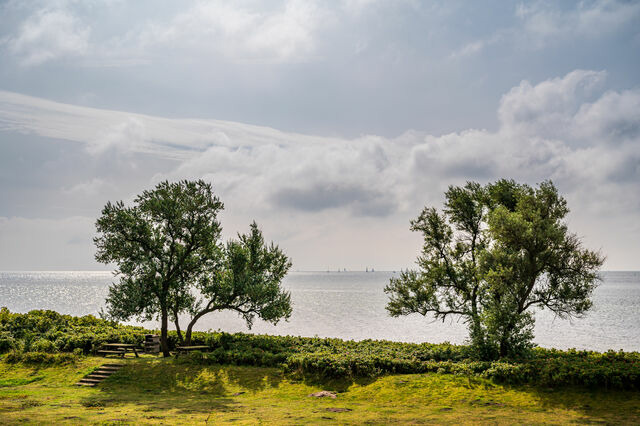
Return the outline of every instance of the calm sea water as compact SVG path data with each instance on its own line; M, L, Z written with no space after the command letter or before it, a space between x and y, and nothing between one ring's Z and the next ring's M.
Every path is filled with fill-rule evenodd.
M287 277L283 285L291 292L294 308L292 318L275 326L257 320L250 332L257 333L329 337L360 340L369 338L411 342L441 342L464 343L466 336L466 329L463 324L453 321L439 322L417 315L399 318L390 318L385 311L387 297L383 290L393 272L292 272ZM594 307L585 318L570 321L557 319L547 311L537 312L535 343L544 347L591 349L601 351L611 349L640 350L640 272L603 272L604 281L598 288L593 296ZM107 272L0 272L0 305L16 312L26 312L33 309L51 309L63 313L75 315L96 314L103 307L108 285L113 281L112 275ZM196 327L201 330L248 331L242 319L232 312L220 312L203 317ZM158 323L146 323L151 328L157 327Z

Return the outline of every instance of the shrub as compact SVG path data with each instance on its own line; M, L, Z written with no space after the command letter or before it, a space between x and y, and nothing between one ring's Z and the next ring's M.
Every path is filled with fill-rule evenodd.
M15 351L8 353L5 357L5 362L13 364L18 363L33 365L60 365L74 363L77 359L76 355L69 353L58 353L52 354L44 352L26 352L22 353Z
M57 352L56 345L51 341L44 338L40 338L31 343L31 350L35 352L39 352L52 353Z
M0 353L4 353L18 348L17 342L10 333L6 331L2 331L0 334Z
M640 389L640 352L603 352L534 348L525 358L490 362L474 360L472 351L468 346L448 344L422 344L367 340L357 342L330 338L257 335L238 333L232 334L221 332L195 332L192 337L194 344L211 346L212 352L198 352L176 358L179 363L247 365L282 368L289 373L306 374L332 378L374 376L384 374L437 373L484 377L499 383L520 384L525 383L544 386L575 386L632 389ZM71 362L82 354L87 354L106 342L140 343L150 331L139 327L126 326L89 316L79 318L58 314L52 311L33 311L26 314L16 314L0 308L0 351L7 352L5 361L47 364ZM170 331L168 340L172 349L178 343L178 335ZM43 331L44 325L50 328Z

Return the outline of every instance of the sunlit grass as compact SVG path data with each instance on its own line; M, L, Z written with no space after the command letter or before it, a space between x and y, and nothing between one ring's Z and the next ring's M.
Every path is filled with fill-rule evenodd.
M86 423L101 424L128 423L175 423L193 424L231 422L253 424L260 422L277 424L336 423L357 424L414 423L489 423L524 424L604 422L614 424L640 423L640 392L592 391L581 389L545 389L496 385L482 379L436 374L395 375L355 382L337 380L320 381L309 378L295 380L286 376L278 369L252 367L183 365L159 358L124 359L125 367L95 388L73 386L81 377L106 361L102 358L89 357L73 365L39 368L0 362L0 424ZM329 390L337 392L337 398L313 398L308 395L319 390Z

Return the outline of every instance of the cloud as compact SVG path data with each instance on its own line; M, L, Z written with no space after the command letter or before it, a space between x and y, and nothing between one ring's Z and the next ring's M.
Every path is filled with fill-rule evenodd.
M138 32L129 33L127 40L134 40L141 49L163 46L168 48L193 49L211 54L219 54L231 60L271 61L276 62L300 60L313 52L315 44L314 33L326 18L325 13L312 2L307 1L289 0L276 7L265 10L250 4L241 6L223 1L199 1L187 10L175 16L170 22L150 23Z
M69 195L92 196L103 192L105 188L112 186L100 178L93 178L93 179L76 184L68 188L64 188L63 191L64 193Z
M392 201L386 195L364 187L346 186L336 183L324 184L318 183L308 187L290 187L281 189L275 192L272 198L278 207L291 208L305 212L316 212L328 209L348 207L357 215L368 216L387 216L394 212L395 206Z
M498 29L486 36L469 41L450 53L449 58L454 60L467 58L478 54L495 45L502 45L506 43L513 43L518 50L527 49L537 50L569 40L588 38L592 40L605 37L633 24L640 16L640 3L636 2L609 0L580 1L573 7L565 8L561 2L537 1L520 3L515 10L515 23Z
M335 222L341 221L340 233L349 228L365 230L359 224L379 220L378 226L403 229L424 204L439 206L446 186L472 180L485 182L505 177L534 184L552 178L576 213L572 220L579 224L576 231L618 258L620 264L634 262L628 253L640 237L640 229L634 224L640 214L640 199L629 195L640 193L640 90L603 91L607 73L599 71L576 70L563 76L535 83L524 81L504 94L497 109L499 124L498 130L470 129L438 136L411 130L394 138L364 136L354 139L321 137L279 131L270 128L217 120L172 119L67 105L0 91L0 128L81 142L94 155L100 156L112 149L149 156L173 159L175 166L166 172L148 171L149 185L164 179L203 178L212 181L231 214L231 229L240 229L246 221L255 218L269 226L273 233L299 247L313 243L314 236L337 232ZM79 193L103 182L95 181L74 188ZM304 242L295 230L307 229ZM349 242L355 251L359 247L357 242Z
M640 4L636 2L610 0L580 1L575 9L562 10L557 3L540 1L529 3L521 3L516 10L516 15L521 21L523 30L532 37L532 41L540 45L560 38L571 37L598 37L618 30L622 27L637 20L640 15Z
M32 14L24 21L15 35L5 38L4 43L8 46L9 52L19 57L22 64L26 66L39 65L45 62L68 56L80 56L87 52L89 44L90 27L82 23L72 14L68 11L60 9L41 9Z
M87 147L88 152L94 155L104 154L108 151L130 152L141 150L149 141L146 131L145 125L136 117L130 116L126 120L112 126L94 139L90 140L89 144Z
M523 81L502 97L498 111L502 132L512 132L520 136L533 136L549 138L561 138L566 140L575 130L570 127L576 119L575 115L579 107L589 105L585 102L597 87L602 86L606 76L605 72L576 70L561 78L556 78L545 81L533 86L527 81Z

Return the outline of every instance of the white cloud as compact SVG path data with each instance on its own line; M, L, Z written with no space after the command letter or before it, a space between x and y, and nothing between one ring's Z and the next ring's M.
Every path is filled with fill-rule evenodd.
M10 52L21 58L22 65L38 65L48 61L64 57L82 55L87 51L89 44L90 27L82 23L69 11L61 9L42 9L35 12L24 21L16 34L5 39L4 43L8 46Z
M93 178L93 179L86 181L78 183L68 188L64 188L63 191L66 194L70 195L89 196L93 196L103 191L107 187L111 187L111 185L100 178Z
M111 150L118 152L132 152L142 150L149 141L146 130L145 125L135 117L131 116L124 121L112 126L94 139L90 140L89 144L87 148L88 152L94 155L99 155Z
M315 44L314 33L322 23L326 21L326 12L315 6L314 2L294 0L288 0L281 6L274 9L265 10L255 6L265 6L259 3L252 7L246 5L242 6L223 1L200 1L184 12L177 15L168 23L151 23L140 31L128 34L126 42L133 40L142 49L151 48L159 46L184 49L195 49L203 53L220 54L231 60L272 61L276 62L300 60L313 53Z
M269 128L215 120L170 119L67 105L0 91L0 128L83 142L97 155L110 148L176 159L176 168L166 173L149 172L150 185L162 179L203 178L213 181L229 212L227 229L242 230L251 218L263 223L284 247L288 242L303 254L315 249L339 263L337 252L318 246L314 236L323 235L321 240L334 241L341 235L376 228L395 229L403 241L411 241L408 232L400 233L424 204L439 205L446 186L470 180L489 181L504 177L534 184L552 178L568 199L578 226L575 230L592 246L605 248L613 268L638 263L630 251L640 237L640 228L631 226L640 214L640 200L629 195L640 193L640 89L602 92L605 72L577 70L569 74L535 84L524 81L503 96L498 109L499 127L496 131L473 129L437 136L411 130L395 138L369 136L353 139L320 137L282 132ZM387 265L406 266L416 253L413 243L404 252L384 253L391 259ZM352 251L369 250L365 237L344 242ZM313 256L298 258L299 266L317 267ZM381 241L382 245L399 246L398 241Z
M597 87L602 85L606 77L606 72L576 70L561 78L556 78L545 81L533 86L527 81L522 82L502 97L498 111L498 115L503 131L512 132L519 136L532 136L567 139L573 130L569 128L575 119L575 114L580 106L585 106L585 102Z

